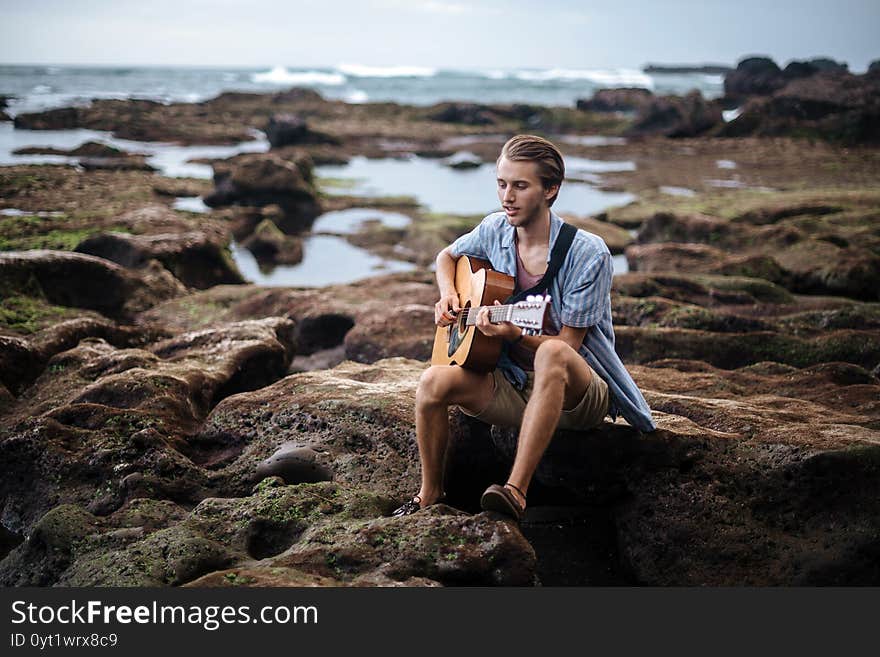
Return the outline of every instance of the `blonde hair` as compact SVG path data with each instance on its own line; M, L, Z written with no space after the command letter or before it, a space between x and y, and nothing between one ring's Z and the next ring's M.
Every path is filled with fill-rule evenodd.
M550 141L538 136L521 134L513 137L504 144L498 162L503 157L511 161L534 161L537 166L538 174L545 190L555 186L561 187L565 174L565 169L562 155L558 148ZM558 196L559 188L556 193L548 202L548 206L552 206Z

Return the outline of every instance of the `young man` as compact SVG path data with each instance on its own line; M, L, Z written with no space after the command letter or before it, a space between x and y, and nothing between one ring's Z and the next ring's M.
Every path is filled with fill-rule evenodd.
M490 486L481 498L481 508L506 513L519 521L525 509L527 490L533 474L556 429L586 429L601 424L606 415L620 415L641 432L655 430L649 407L615 352L610 305L612 269L611 255L602 238L579 229L550 288L551 306L542 336L525 336L511 323L490 324L486 308L479 313L476 328L486 335L504 339L509 345L493 373L478 373L456 366L431 366L420 379L416 399L416 428L422 471L421 489L413 499L396 510L393 515L407 515L438 501L443 494L443 468L448 439L447 407L457 404L463 412L492 424L520 427L516 457L506 484ZM519 135L506 142L497 163L497 194L504 210L488 215L477 227L438 253L435 270L441 298L434 307L437 326L449 326L460 309L454 282L455 260L465 254L490 261L493 269L515 277L517 291L529 289L541 279L563 222L551 209L565 176L562 155L551 142L536 136Z

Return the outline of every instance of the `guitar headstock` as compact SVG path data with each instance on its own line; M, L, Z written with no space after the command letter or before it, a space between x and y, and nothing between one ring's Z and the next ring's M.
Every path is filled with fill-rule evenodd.
M509 320L513 324L522 328L524 335L540 335L542 332L544 320L550 301L550 296L537 295L533 296L530 295L524 300L511 305L511 316Z

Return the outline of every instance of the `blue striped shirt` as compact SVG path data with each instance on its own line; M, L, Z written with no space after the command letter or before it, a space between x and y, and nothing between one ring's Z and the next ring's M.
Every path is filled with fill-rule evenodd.
M656 427L646 401L615 351L615 338L612 325L610 294L613 269L610 251L601 237L579 229L567 255L550 289L551 305L548 315L550 322L558 332L563 325L577 328L589 327L578 352L596 373L607 383L610 395L609 412L613 420L620 414L632 426L641 431L654 431ZM474 229L458 238L450 247L451 255L456 258L466 255L488 260L496 271L516 277L515 228L509 224L503 211L487 215ZM498 366L510 380L522 380L522 370L508 359L504 359ZM551 219L548 261L563 222L551 209Z

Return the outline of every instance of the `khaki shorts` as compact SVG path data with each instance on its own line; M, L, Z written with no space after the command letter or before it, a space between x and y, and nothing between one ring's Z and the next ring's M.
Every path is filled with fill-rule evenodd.
M534 372L527 372L528 379L525 388L521 391L516 389L498 369L492 372L494 383L494 397L482 412L474 414L461 407L463 413L487 423L500 426L516 427L520 426L526 405L531 395L534 379ZM562 409L557 429L580 430L591 428L601 424L608 412L609 400L607 383L593 371L593 379L579 403L571 410Z

